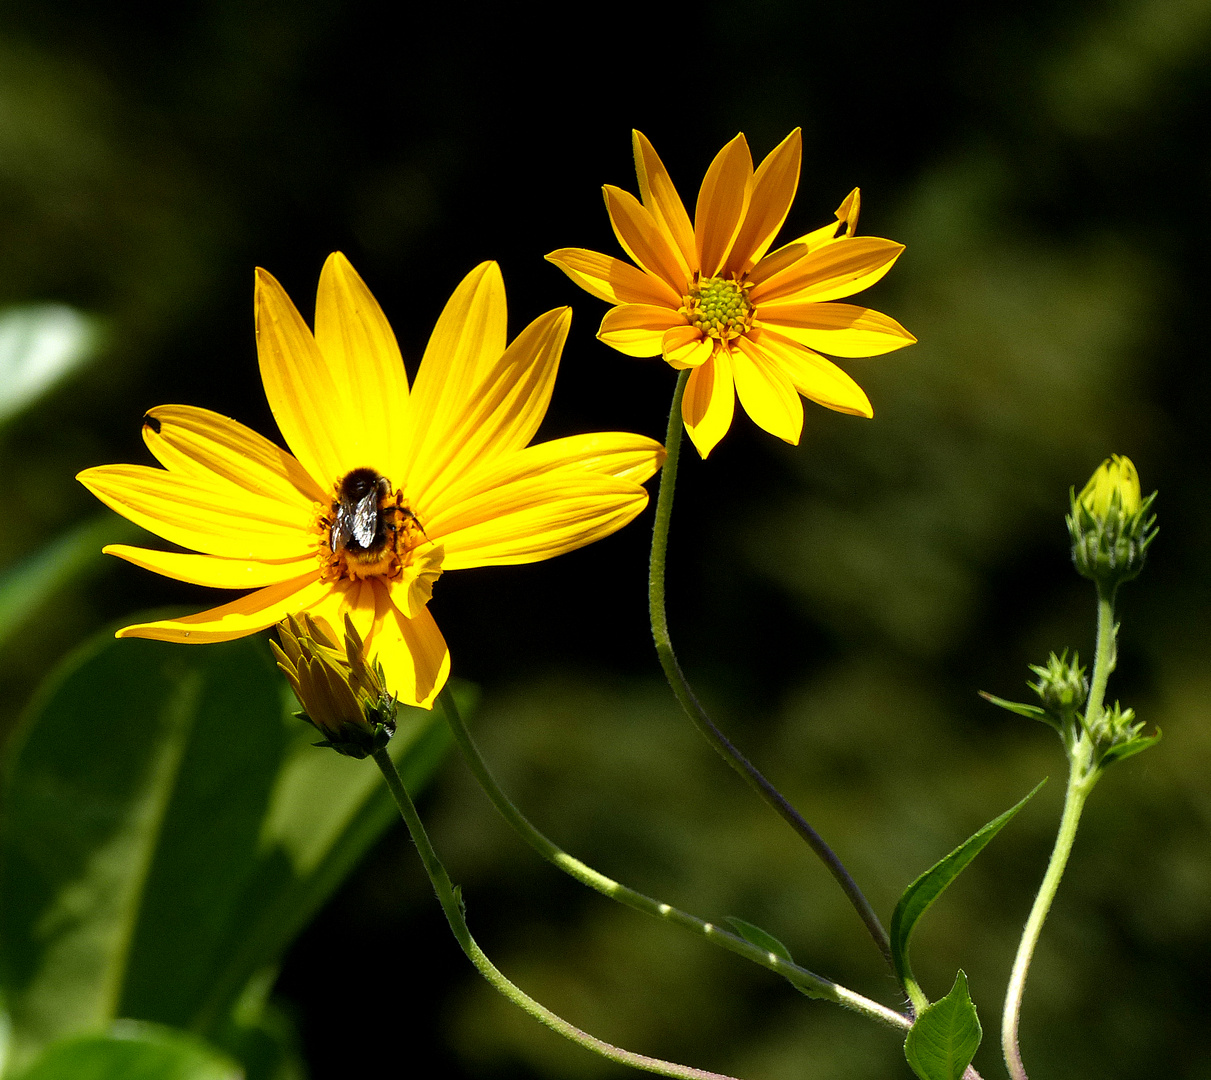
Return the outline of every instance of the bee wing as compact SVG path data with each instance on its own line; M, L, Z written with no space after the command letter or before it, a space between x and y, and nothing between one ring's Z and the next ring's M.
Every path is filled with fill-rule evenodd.
M378 516L378 493L376 488L358 501L353 511L351 529L353 538L362 549L368 549L373 546L377 532Z

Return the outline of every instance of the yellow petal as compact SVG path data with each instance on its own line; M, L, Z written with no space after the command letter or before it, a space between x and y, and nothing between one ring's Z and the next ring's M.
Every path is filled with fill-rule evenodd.
M643 269L662 280L680 297L687 289L691 274L684 266L683 258L674 248L674 243L648 210L632 194L607 184L603 189L608 213L617 239L629 256Z
M210 643L229 640L249 635L274 624L290 614L303 610L315 603L331 590L331 586L317 580L318 566L314 573L267 587L224 605L191 616L128 626L116 632L118 638L137 637L181 643Z
M779 273L768 278L751 289L748 298L752 304L759 305L785 299L822 302L848 296L872 285L885 275L904 249L903 245L876 237L860 237L852 240L827 245L807 254Z
M448 679L450 668L450 658L447 644L426 607L414 618L408 618L387 601L387 606L381 617L376 616L376 630L366 645L367 652L382 665L388 688L402 703L429 709Z
M315 341L341 396L343 423L334 434L348 468L369 467L387 473L399 459L397 446L402 443L409 385L394 333L374 297L344 255L338 252L326 259L319 281L315 319Z
M481 263L464 278L446 304L431 335L410 397L406 446L396 474L386 473L398 487L414 480L415 472L431 479L433 469L425 464L431 456L439 462L448 448L450 434L474 404L477 389L505 352L507 308L503 280L497 263Z
M863 357L881 355L914 343L916 339L895 320L875 310L847 304L808 302L804 303L785 302L777 304L763 304L759 310L760 323L799 343L828 354L843 357Z
M540 454L533 459L521 462L513 477L502 482L475 485L479 490L464 496L435 522L431 535L445 546L443 569L450 570L476 566L524 563L547 559L605 537L631 521L647 505L647 491L631 481L597 473L576 462L550 468Z
M273 415L289 448L321 489L327 490L345 471L339 432L348 419L340 389L335 383L308 327L276 279L262 269L256 270L255 315L258 354L263 384Z
M224 481L242 490L278 500L282 505L280 513L292 520L301 512L301 521L309 522L313 516L313 504L331 499L331 489L322 489L296 459L256 432L237 421L206 409L181 405L167 405L150 409L144 418L143 439L153 454L167 469L192 475L215 482Z
M627 304L634 303L676 307L681 304L681 296L659 277L648 274L636 267L610 256L578 248L563 248L549 254L545 258L559 267L575 282L591 294L612 304Z
M746 282L751 286L755 286L780 273L808 254L811 249L807 244L800 242L786 245L767 255L759 261L745 277Z
M304 576L318 567L314 555L295 560L273 561L222 558L210 555L162 551L124 545L109 545L103 548L104 553L114 555L147 570L178 580L213 588L248 589L257 588Z
M674 309L644 304L628 304L611 309L603 319L597 338L621 353L637 357L650 357L660 355L662 350L662 340L666 331L673 327L688 327L684 316Z
M860 208L860 188L854 188L846 197L835 212L836 220L793 241L794 244L802 244L812 250L848 237L855 237Z
M446 491L441 502L433 507L431 520L426 523L426 530L432 539L446 541L450 533L480 523L483 519L483 507L493 492L530 480L542 481L555 490L562 484L574 485L583 476L612 477L638 486L650 478L664 461L664 450L660 443L645 436L621 432L600 432L567 437L538 444L496 459L466 475ZM451 569L448 559L442 569Z
M678 370L699 366L710 358L716 343L715 339L706 336L696 327L687 324L672 327L664 333L661 344L663 357L671 366Z
M758 426L793 446L797 445L801 435L803 420L802 402L793 384L763 352L757 345L742 336L735 340L731 358L737 397L746 412Z
M835 411L867 417L873 416L873 409L867 396L851 377L830 361L805 347L764 327L751 333L752 340L768 355L772 356L800 394L817 403Z
M752 192L753 174L751 155L744 137L741 133L723 147L714 159L705 176L699 193L695 214L695 237L699 269L703 277L714 277L723 266L748 209Z
M801 129L796 128L764 159L754 175L752 197L740 231L733 245L727 261L728 269L739 274L750 270L765 254L784 223L793 201L799 180L802 151Z
M679 253L688 278L698 264L693 228L683 202L678 194L666 169L652 145L640 131L632 130L634 158L642 202L673 242L674 250Z
M427 522L425 512L451 483L491 458L525 446L536 432L546 412L571 318L571 309L561 308L545 313L525 328L488 370L480 384L458 394L462 409L449 411L443 421L444 441L428 445L424 456L418 458L407 476L407 491L423 523Z
M76 478L107 505L130 520L169 541L208 554L232 558L272 561L299 558L314 553L315 534L310 527L281 520L280 502L239 491L231 485L210 484L200 477L135 465L113 465L84 470Z
M683 423L701 457L705 459L729 429L734 415L735 393L727 349L719 348L708 361L692 371L688 380L682 406Z

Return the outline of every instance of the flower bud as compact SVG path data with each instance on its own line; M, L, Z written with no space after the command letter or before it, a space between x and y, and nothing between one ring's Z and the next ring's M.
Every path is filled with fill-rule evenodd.
M1031 669L1038 677L1038 681L1029 685L1038 695L1045 710L1055 719L1063 724L1082 709L1088 696L1089 686L1084 669L1079 664L1079 657L1075 652L1071 664L1067 662L1066 651L1058 657L1052 652L1046 665L1031 665Z
M1072 557L1078 573L1096 582L1101 588L1112 592L1118 585L1135 577L1143 567L1147 550L1156 534L1155 515L1148 515L1156 493L1142 500L1138 475L1132 462L1126 457L1115 455L1101 465L1078 495L1070 492L1070 512L1066 520L1072 543Z
M317 745L330 747L347 756L362 758L386 746L395 730L396 699L386 690L381 665L367 663L362 641L348 614L345 618L344 649L337 646L327 628L305 613L285 619L277 627L281 645L271 642L280 669L285 673L304 711L296 715L312 724L326 739Z

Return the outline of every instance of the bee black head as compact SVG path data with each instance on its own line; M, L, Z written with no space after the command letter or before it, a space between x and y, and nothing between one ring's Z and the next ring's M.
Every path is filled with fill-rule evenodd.
M160 434L162 426L160 420L148 412L143 419L144 426L149 428L156 434Z
M382 485L385 478L373 469L367 467L353 469L340 481L340 495L347 499L358 501L375 491Z

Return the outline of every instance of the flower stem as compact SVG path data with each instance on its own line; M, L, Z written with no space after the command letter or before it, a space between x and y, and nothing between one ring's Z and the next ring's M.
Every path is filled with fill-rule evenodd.
M729 765L801 836L834 877L860 917L888 964L893 967L888 936L872 907L839 858L819 834L710 719L685 677L674 651L668 627L665 600L665 569L668 539L683 429L681 405L690 372L686 369L680 373L670 410L665 446L667 457L660 476L649 570L649 604L652 631L659 659L670 686L687 715L703 736Z
M730 951L781 975L808 996L834 1002L891 1027L905 1029L910 1023L907 1017L749 942L738 935L634 890L608 877L567 853L537 829L505 794L492 775L460 714L452 693L447 685L438 698L454 737L469 767L493 804L508 823L538 854L579 882L633 909L689 930Z
M1069 775L1062 816L1051 858L1022 935L1007 991L1002 1020L1002 1049L1011 1080L1028 1080L1019 1048L1018 1033L1025 982L1034 951L1069 858L1085 803L1100 774L1094 758L1094 746L1089 732L1102 711L1108 678L1116 663L1116 627L1114 623L1113 592L1105 593L1099 589L1096 652L1083 728L1073 734L1069 754Z
M384 777L411 835L455 938L475 967L493 987L519 1008L554 1031L588 1050L612 1061L661 1075L688 1080L735 1080L727 1075L691 1067L628 1051L598 1039L577 1028L531 998L510 981L493 965L474 940L465 921L460 893L454 886L433 848L419 815L385 747L374 752L373 757Z

